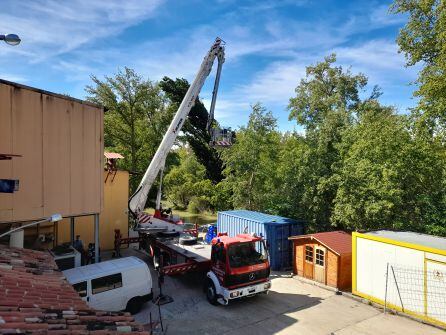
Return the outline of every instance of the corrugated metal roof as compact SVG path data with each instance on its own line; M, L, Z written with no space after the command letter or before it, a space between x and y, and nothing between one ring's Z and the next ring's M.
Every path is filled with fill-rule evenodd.
M400 232L391 231L383 230L365 233L365 235L371 235L379 237L387 238L392 240L414 244L423 246L442 250L446 250L446 238L424 234L413 232L404 231Z
M122 159L125 157L118 153L106 152L104 152L104 156L108 159Z
M247 210L232 210L228 211L223 211L219 213L221 213L241 218L250 220L256 222L266 224L283 224L296 223L301 221L288 218L263 213Z
M351 235L345 232L341 231L334 231L330 232L323 232L311 234L295 236L290 237L289 240L308 239L312 239L316 240L331 250L339 255L352 253L352 239Z
M21 89L25 89L37 92L43 94L60 98L76 102L94 107L100 108L103 109L104 107L98 104L88 101L75 98L70 96L57 93L48 91L25 85L14 82L9 81L2 79L0 79L0 83L12 86Z

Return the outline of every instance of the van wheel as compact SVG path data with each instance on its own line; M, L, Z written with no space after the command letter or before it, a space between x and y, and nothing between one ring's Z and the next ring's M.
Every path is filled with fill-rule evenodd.
M141 309L143 302L141 298L139 297L135 297L131 299L130 299L127 304L126 311L130 312L132 315L138 313Z
M207 281L206 290L206 297L209 303L213 305L217 305L218 304L217 299L217 295L215 286L211 279Z

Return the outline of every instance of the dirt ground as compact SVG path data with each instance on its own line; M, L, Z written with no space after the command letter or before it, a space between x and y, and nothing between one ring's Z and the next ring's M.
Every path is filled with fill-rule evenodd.
M445 334L442 330L417 322L401 316L385 314L380 310L342 295L337 295L332 291L313 285L302 282L285 273L273 273L272 278L272 289L268 295L262 295L234 302L227 306L213 306L208 303L202 290L202 277L197 274L185 275L173 278L167 276L163 287L163 293L172 297L174 302L161 306L162 319L166 334L234 334L252 335L271 334L322 334L326 335L368 334L402 334L406 335ZM147 303L135 317L138 322L148 324L150 312L153 319L158 319L158 307L152 303ZM140 252L129 252L133 254L145 258ZM154 296L158 296L159 290L154 286ZM152 271L155 285L157 281L156 273ZM128 250L123 254L129 254Z

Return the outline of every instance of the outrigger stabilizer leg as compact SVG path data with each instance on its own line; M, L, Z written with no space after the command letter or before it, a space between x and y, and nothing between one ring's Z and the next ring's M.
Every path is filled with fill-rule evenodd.
M162 289L162 285L164 282L164 275L162 267L163 267L163 256L161 252L160 257L160 265L158 269L158 281L159 293L158 297L157 297L153 299L153 303L158 306L167 304L173 302L174 300L171 296L165 295L163 294Z

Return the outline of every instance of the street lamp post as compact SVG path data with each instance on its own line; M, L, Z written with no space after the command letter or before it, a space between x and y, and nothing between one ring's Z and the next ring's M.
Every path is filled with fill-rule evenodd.
M2 40L6 43L10 45L15 46L19 44L20 44L21 40L19 36L15 34L11 34L1 35L0 33L0 40Z

